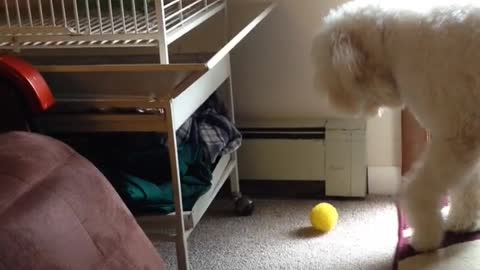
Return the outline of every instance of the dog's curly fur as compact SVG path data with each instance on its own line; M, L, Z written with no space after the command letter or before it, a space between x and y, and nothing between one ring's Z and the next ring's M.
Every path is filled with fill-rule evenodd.
M480 177L478 168L480 153L480 5L479 1L455 0L410 1L382 0L359 0L349 2L332 11L324 19L319 32L313 43L312 56L315 67L315 86L337 107L354 115L363 116L375 114L380 107L406 107L413 112L417 119L429 132L431 141L421 160L410 174L402 191L402 206L414 231L411 241L412 246L419 251L433 250L440 246L444 230L459 231L472 231L480 229ZM445 223L440 212L441 200L447 195L451 197L451 211Z

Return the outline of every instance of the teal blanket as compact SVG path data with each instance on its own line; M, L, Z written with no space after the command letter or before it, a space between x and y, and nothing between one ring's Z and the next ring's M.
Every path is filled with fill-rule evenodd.
M68 135L64 137L58 135L58 138L73 146L77 151L86 157L97 166L111 183L127 205L134 214L145 213L158 213L162 214L174 211L175 207L173 197L168 149L166 145L166 135L151 133L124 133L102 134L98 133L85 136L84 134ZM178 146L179 171L181 180L182 198L184 210L191 210L196 200L210 188L211 184L213 165L205 152L205 147L198 143L188 139Z
M129 165L124 169L107 166L100 167L101 170L112 183L124 201L134 214L145 213L169 213L175 210L170 172L166 171L160 172L159 165L164 163L168 158L168 152L164 150L156 148L149 149L151 150L129 154ZM201 148L192 144L185 144L180 146L178 151L179 157L179 169L181 181L182 198L184 210L191 210L196 200L210 188L212 173L210 164L205 161L205 156ZM169 179L167 181L158 181L162 174ZM145 175L152 178L143 178L138 176ZM156 183L150 179L157 179Z

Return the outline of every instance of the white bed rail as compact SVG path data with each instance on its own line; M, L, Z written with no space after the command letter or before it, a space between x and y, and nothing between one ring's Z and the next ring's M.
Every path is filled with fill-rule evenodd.
M166 55L164 63L168 63L168 53L167 46L187 31L179 31L184 27L191 29L226 6L223 0L0 0L0 49L44 48L73 47L79 48L88 47L126 47L159 46L162 54Z

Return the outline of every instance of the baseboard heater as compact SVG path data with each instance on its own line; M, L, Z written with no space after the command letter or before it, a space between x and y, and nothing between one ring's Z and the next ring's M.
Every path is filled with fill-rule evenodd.
M238 162L240 179L246 181L251 180L258 181L267 180L292 182L297 181L325 181L325 194L329 196L350 197L365 197L367 188L366 170L365 125L356 121L326 121L326 126L302 128L271 128L252 128L246 127L240 128L243 135L243 143L238 152Z
M305 180L318 181L325 180L324 164L325 138L325 127L317 128L242 128L243 142L238 153L239 159L239 171L241 179L254 180L283 180L287 181L296 180Z

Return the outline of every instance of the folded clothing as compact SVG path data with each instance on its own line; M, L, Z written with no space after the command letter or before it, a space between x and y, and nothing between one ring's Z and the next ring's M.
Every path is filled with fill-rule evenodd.
M242 136L239 131L228 117L226 108L215 93L207 99L207 100L195 113L192 117L191 117L181 126L177 132L177 139L179 144L186 142L192 142L192 143L204 146L206 150L205 154L209 160L213 163L221 156L232 152L236 150L241 146Z

